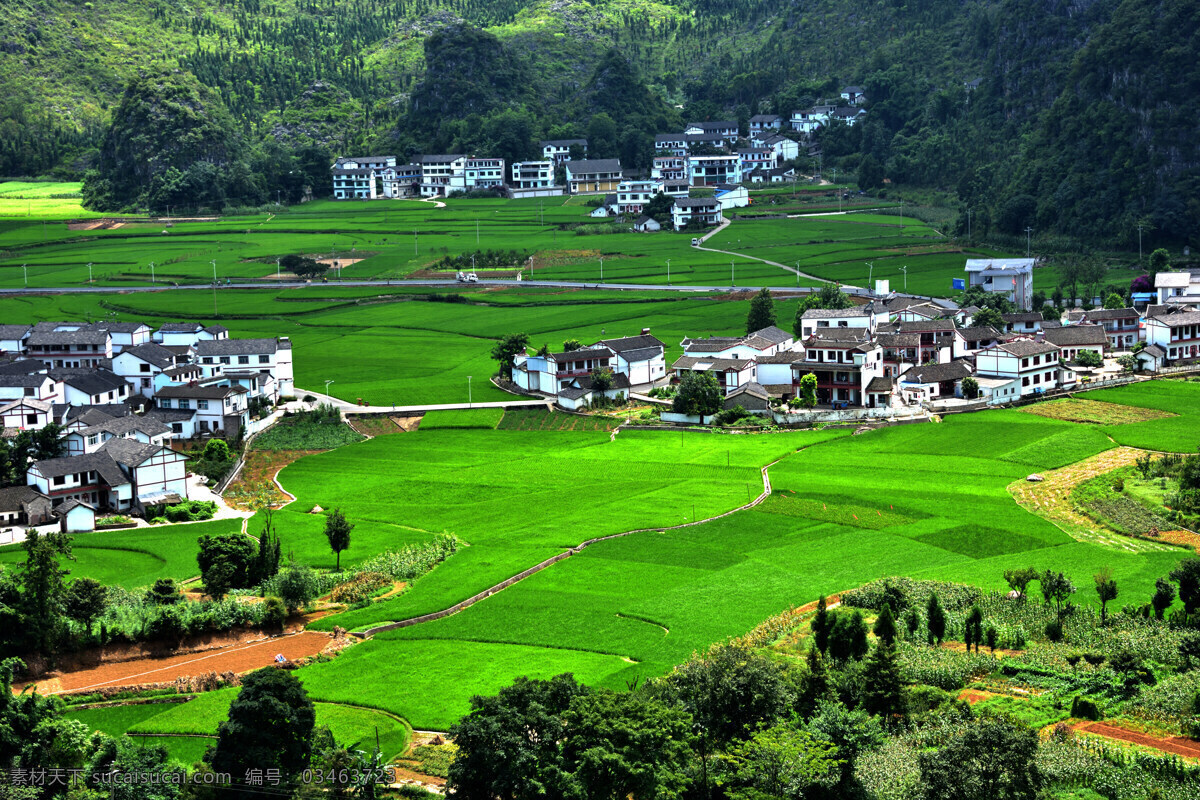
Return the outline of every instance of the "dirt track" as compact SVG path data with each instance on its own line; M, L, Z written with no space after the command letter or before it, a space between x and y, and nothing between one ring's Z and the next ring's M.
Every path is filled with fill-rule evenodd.
M333 641L328 633L303 632L297 634L244 644L212 651L107 664L92 668L59 675L52 675L35 682L43 694L69 693L105 687L170 682L178 678L213 672L220 673L228 672L241 673L271 665L276 654L282 653L290 661L317 654Z
M1076 730L1112 739L1130 743L1189 758L1200 758L1200 742L1182 737L1155 737L1139 732L1130 730L1105 722L1091 722L1077 725Z

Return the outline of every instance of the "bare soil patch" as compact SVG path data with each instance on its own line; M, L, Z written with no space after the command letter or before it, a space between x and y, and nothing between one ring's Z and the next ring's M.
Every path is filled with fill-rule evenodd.
M1200 758L1200 742L1185 737L1159 737L1128 729L1117 724L1105 722L1085 722L1074 726L1077 731L1088 733L1153 749L1187 758Z
M47 678L36 682L43 693L69 693L115 686L127 686L169 682L210 672L239 674L272 665L277 653L292 661L318 654L335 640L329 633L304 631L300 633L257 640L199 653L187 653L161 658L150 658L110 663L71 672L51 673Z
M415 431L419 426L422 416L368 416L351 414L346 416L346 421L354 430L363 435L373 437Z
M68 223L68 231L110 230L119 228L124 226L124 221L109 219L96 219L87 221Z
M224 493L225 500L234 508L247 511L251 510L246 502L250 495L260 487L268 487L276 504L285 504L293 499L282 493L274 482L275 475L287 465L307 455L323 452L319 450L282 450L272 451L251 449L247 453L244 465L238 476L229 486Z
M1069 397L1042 403L1037 403L1021 408L1021 412L1059 420L1081 423L1102 424L1127 424L1177 416L1174 414L1155 409L1135 407L1087 399Z

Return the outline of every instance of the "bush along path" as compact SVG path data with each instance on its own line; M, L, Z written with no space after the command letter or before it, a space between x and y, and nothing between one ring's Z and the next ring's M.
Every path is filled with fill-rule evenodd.
M761 468L763 490L759 495L743 505L717 515L673 526L641 528L589 539L563 552L557 554L479 593L448 608L427 614L371 627L364 630L350 632L356 637L367 638L386 631L408 627L448 617L461 611L579 552L596 543L637 533L659 532L681 529L705 524L756 507L771 496L769 468L777 464L777 460Z

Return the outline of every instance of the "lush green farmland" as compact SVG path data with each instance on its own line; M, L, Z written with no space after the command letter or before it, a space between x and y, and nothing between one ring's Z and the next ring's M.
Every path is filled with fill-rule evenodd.
M1089 577L1107 565L1120 582L1121 602L1143 602L1185 550L1129 539L1112 548L1078 541L1016 505L1004 487L1032 472L1063 465L1112 447L1105 433L1144 430L1164 420L1105 427L1060 422L1012 410L954 417L942 423L889 428L862 436L829 438L788 457L770 469L775 495L764 505L704 525L660 533L643 533L601 542L453 616L376 636L334 661L304 669L301 675L316 698L374 704L405 716L418 727L445 727L465 711L471 694L493 692L517 674L547 675L570 669L591 682L620 688L637 677L661 673L711 642L742 633L782 608L880 577L898 574L970 582L988 589L1003 588L1003 570L1021 565L1065 571L1079 588L1075 603L1094 604ZM502 573L495 557L473 561L476 551L505 549L504 560L516 566L520 546L537 536L537 505L526 494L510 505L523 514L524 526L507 524L503 505L480 511L478 489L441 515L451 531L472 543L418 583L410 594L370 609L320 621L324 624L358 624L415 613L469 592L474 575ZM435 431L436 437L458 434L455 455L480 447L525 484L505 431ZM607 520L611 513L577 485L574 490L554 480L564 469L552 452L533 456L546 467L538 488ZM414 474L415 497L401 502L402 513L423 514L426 502L441 491ZM579 530L568 506L556 516L559 549L569 543L563 532ZM669 456L676 434L640 434L648 447ZM625 431L612 444L592 444L563 458L574 462L620 444L631 432ZM1145 401L1143 387L1114 390L1109 400ZM598 435L540 433L538 439L564 438L559 448ZM673 492L683 501L704 495L687 485ZM1195 429L1196 411L1183 410L1183 393L1174 398ZM1178 384L1194 398L1200 397L1200 385ZM431 454L435 441L425 439L426 458L449 459ZM526 550L527 566L546 551ZM699 436L719 443L740 437ZM755 453L738 450L735 465ZM1191 449L1190 434L1176 448ZM353 513L377 512L356 504ZM446 590L451 577L458 592Z
M420 200L381 200L368 203L321 201L257 215L200 220L132 220L119 226L84 230L64 220L86 217L75 200L15 199L31 192L71 194L79 189L73 184L0 184L14 188L0 196L0 229L0 286L22 286L21 264L28 264L30 286L80 285L87 281L90 262L94 282L107 285L212 281L215 272L217 280L270 280L276 275L275 259L292 252L351 262L328 276L331 283L341 279L400 279L436 265L442 258L486 249L515 252L510 270L525 267L527 277L571 280L590 284L601 283L600 260L604 260L603 281L644 284L665 284L670 259L670 282L679 285L748 285L797 286L796 276L768 264L691 247L691 233L592 233L607 224L588 217L591 207L576 198L548 198L541 200L448 200L444 209ZM802 267L821 278L866 285L865 260L880 259L877 277L899 279L898 262L912 266L912 290L949 293L949 277L961 274L963 257L940 233L915 219L860 214L768 220L740 219L707 245ZM532 274L524 263L528 255L535 255ZM33 205L47 203L44 213Z
M513 397L493 387L488 379L498 368L489 355L493 342L509 332L527 332L535 348L544 343L557 349L565 338L591 342L601 338L636 334L645 326L667 344L669 362L680 353L679 342L686 336L743 334L748 302L695 295L558 290L550 292L525 289L468 295L489 305L413 301L414 290L397 291L399 296L375 300L380 289L319 286L304 289L218 292L222 316L208 314L211 293L183 290L131 295L0 297L0 318L11 321L95 319L111 308L117 319L146 321L152 324L180 320L217 321L231 329L231 336L290 336L294 347L296 386L301 389L324 391L327 378L331 394L350 401L360 398L377 405L467 402L468 376L472 376L472 399L479 402L508 400ZM790 330L796 301L780 300L775 303L780 325Z
M57 220L95 217L100 215L82 208L80 197L81 183L62 183L6 181L0 183L0 225L11 218L23 218L37 221L39 228L42 220Z
M205 534L226 533L240 531L240 519L228 519L205 522L148 528L127 529L73 535L73 561L65 565L72 577L89 577L108 585L119 585L129 589L147 586L159 578L168 577L180 580L196 576L199 572L196 562L197 538ZM0 547L0 565L23 563L26 554L19 544Z

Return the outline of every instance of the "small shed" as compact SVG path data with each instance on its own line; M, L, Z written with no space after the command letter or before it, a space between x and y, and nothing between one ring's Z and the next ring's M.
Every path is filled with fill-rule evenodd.
M755 382L749 382L739 386L729 393L723 403L723 408L727 410L740 406L746 411L765 414L770 412L770 393L766 388Z
M1151 372L1157 372L1165 363L1167 353L1164 348L1156 344L1149 344L1138 352L1134 353L1139 369Z
M49 498L32 486L15 486L0 490L0 525L21 524L35 526L47 523L52 519L52 504Z
M65 533L90 532L95 530L96 510L93 506L73 498L59 505L54 512L59 518L61 531Z
M639 217L634 224L634 230L638 232L653 232L661 230L661 226L658 221L651 217L643 215Z

